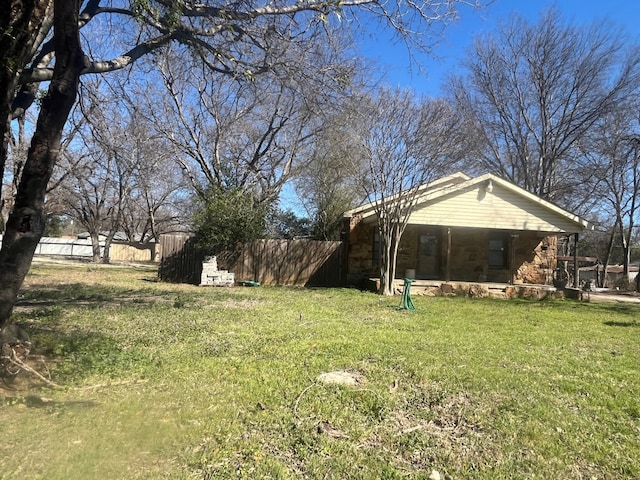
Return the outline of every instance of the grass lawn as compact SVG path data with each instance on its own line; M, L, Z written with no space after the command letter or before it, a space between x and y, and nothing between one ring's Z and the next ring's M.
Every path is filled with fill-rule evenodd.
M24 371L9 388L0 383L0 479L405 479L434 479L436 470L442 479L640 479L640 308L634 305L581 303L565 300L540 301L414 297L415 312L398 311L399 300L348 289L254 288L209 288L155 283L155 272L121 268L33 264L15 320L26 328L37 348L29 364L63 388L51 388ZM336 370L348 371L360 380L354 387L319 382L319 374Z

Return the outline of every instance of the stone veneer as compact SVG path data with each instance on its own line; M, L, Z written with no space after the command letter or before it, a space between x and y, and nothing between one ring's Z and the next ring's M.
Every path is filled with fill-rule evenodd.
M514 269L489 269L488 260L489 230L466 228L451 228L451 249L450 280L471 282L487 282L548 285L552 283L552 274L557 262L557 236L541 237L535 232L516 232L517 237L511 236L510 232L503 232L507 241L508 257L513 256ZM373 245L376 226L359 222L359 218L352 218L348 224L348 278L351 284L357 280L379 276L379 267L373 256ZM407 269L416 269L418 261L419 235L437 235L440 239L440 279L445 279L447 242L446 228L442 227L409 225L404 232L397 259L396 278L402 278Z

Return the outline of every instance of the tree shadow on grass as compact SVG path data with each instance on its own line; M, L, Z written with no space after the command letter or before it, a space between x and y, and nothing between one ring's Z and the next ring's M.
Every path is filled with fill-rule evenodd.
M586 310L584 312L596 313L600 312L604 315L611 314L628 316L636 318L640 313L640 305L633 303L604 303L583 302L574 304L573 308Z
M117 339L104 333L70 327L57 320L65 315L63 309L49 309L49 318L41 317L17 324L28 333L32 346L26 365L58 386L67 387L82 385L90 378L104 378L110 381L133 377L142 378L155 367L155 362L143 349L133 348L125 348ZM23 369L17 375L4 378L0 385L0 398L12 394L37 390L41 387L47 387L46 381L39 379L33 373ZM32 407L38 405L26 405Z
M617 321L607 321L603 322L604 324L605 325L615 327L631 327L640 328L640 322L634 320L632 321L627 322Z
M126 302L145 305L172 301L176 292L167 291L160 294L152 289L130 289L80 283L69 284L52 286L48 284L32 284L22 295L16 303L17 310L59 306L109 306L119 306Z

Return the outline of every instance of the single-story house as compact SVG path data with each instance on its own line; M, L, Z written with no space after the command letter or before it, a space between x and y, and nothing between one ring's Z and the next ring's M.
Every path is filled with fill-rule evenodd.
M559 236L576 235L591 227L587 221L495 175L486 174L473 178L459 172L419 187L416 203L401 241L396 264L396 278L410 277L421 280L551 285L557 264ZM352 284L368 279L379 277L379 242L375 204L371 203L345 213L347 260L347 281Z

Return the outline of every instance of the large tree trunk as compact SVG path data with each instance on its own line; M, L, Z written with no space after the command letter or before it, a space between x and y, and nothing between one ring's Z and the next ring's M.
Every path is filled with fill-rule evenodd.
M90 235L92 246L92 263L100 263L101 257L100 242L99 238L101 233L97 231L90 231Z
M110 264L110 249L114 238L116 233L114 229L116 227L112 227L107 236L105 240L104 248L104 252L102 258L102 264ZM120 225L120 211L117 216L118 218L114 225Z
M23 66L29 62L34 44L38 37L38 33L46 22L48 6L52 0L8 0L0 9L0 61L0 183L1 185L8 156L8 144L10 136L10 124L15 96ZM2 192L0 188L0 206L2 203Z
M17 193L14 207L8 219L0 255L0 328L9 321L18 294L31 263L35 249L43 233L45 225L44 202L47 184L58 156L63 129L76 98L80 74L84 67L84 56L81 48L78 29L78 0L55 1L54 8L54 37L56 56L54 72L47 95L44 99Z

